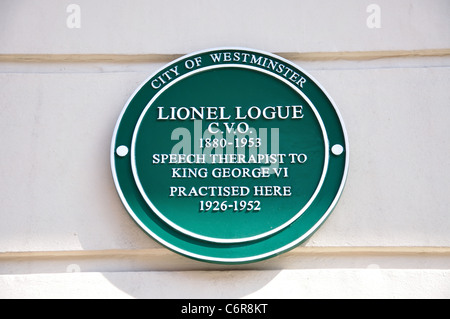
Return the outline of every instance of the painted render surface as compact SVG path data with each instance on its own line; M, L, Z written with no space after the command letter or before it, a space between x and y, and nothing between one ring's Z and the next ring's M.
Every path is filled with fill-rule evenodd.
M96 298L190 298L450 298L450 196L449 134L450 68L450 3L444 0L358 1L214 1L54 1L4 0L0 5L0 140L2 152L0 159L0 298ZM127 214L115 190L109 160L110 143L115 123L128 98L141 83L161 67L183 54L222 46L241 46L277 53L303 68L317 80L334 100L343 116L350 142L350 167L347 183L339 204L326 222L305 244L279 257L259 263L230 268L193 261L170 252L148 237Z

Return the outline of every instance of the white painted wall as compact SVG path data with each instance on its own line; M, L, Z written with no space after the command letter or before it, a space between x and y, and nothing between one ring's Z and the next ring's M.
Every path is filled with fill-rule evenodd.
M0 52L7 53L91 54L95 53L116 54L181 54L217 46L240 46L258 48L273 52L329 52L432 49L448 48L450 36L447 32L450 3L446 0L379 0L375 1L361 0L281 0L277 1L263 0L221 0L217 1L199 0L129 0L125 2L120 0L84 0L70 1L42 0L38 2L31 0L2 0L1 35L3 42ZM66 8L73 3L80 5L82 18L80 29L66 29L67 17ZM376 30L367 28L367 20L373 12L367 13L368 6L375 3L381 8L381 28Z
M450 116L450 2L446 0L361 1L357 0L205 1L84 0L62 1L2 0L0 4L0 118L0 298L35 297L148 297L307 298L325 297L450 298L450 163L450 127L446 121ZM260 263L230 268L192 261L167 251L145 235L126 213L116 193L109 166L109 148L115 122L126 101L143 80L177 55L218 46L243 46L282 54L306 70L320 82L337 103L348 130L351 149L351 161L348 182L340 202L330 218L307 243L283 256ZM80 5L81 28L67 28L67 7L73 3ZM379 5L381 28L368 28L367 21L374 11L367 12L369 4Z

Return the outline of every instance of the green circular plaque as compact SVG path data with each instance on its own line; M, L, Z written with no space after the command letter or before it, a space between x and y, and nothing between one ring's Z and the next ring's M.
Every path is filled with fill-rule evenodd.
M114 180L120 197L128 212L147 234L171 250L198 260L229 264L253 262L269 258L291 249L303 242L323 223L336 205L345 184L349 156L347 135L337 108L318 83L297 66L282 58L265 52L236 48L222 48L195 53L181 58L166 66L148 79L132 96L121 113L114 132L111 151L111 162Z

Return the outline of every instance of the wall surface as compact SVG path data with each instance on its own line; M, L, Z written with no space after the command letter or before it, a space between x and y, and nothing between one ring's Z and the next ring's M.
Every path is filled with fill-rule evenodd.
M450 125L450 0L347 0L343 1L323 0L228 0L224 1L182 0L70 0L0 0L0 298L335 298L450 298ZM127 100L139 85L162 66L181 55L204 49L225 46L247 47L276 53L294 62L318 80L337 104L345 122L350 142L350 166L347 184L338 206L323 226L303 245L279 257L259 263L232 267L201 263L174 254L152 240L130 218L117 195L112 178L109 160L110 143L116 121Z

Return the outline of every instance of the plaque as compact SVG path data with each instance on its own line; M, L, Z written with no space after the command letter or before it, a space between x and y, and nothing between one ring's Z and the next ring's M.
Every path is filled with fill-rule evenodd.
M119 195L128 213L147 234L169 249L190 258L213 263L234 264L254 262L273 257L294 248L310 237L327 218L337 204L345 184L349 159L348 139L340 113L334 103L317 81L296 65L276 55L261 51L238 48L220 48L194 53L177 59L154 74L141 85L127 102L116 124L111 147L111 162L114 181Z

